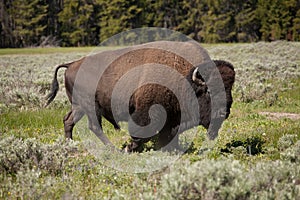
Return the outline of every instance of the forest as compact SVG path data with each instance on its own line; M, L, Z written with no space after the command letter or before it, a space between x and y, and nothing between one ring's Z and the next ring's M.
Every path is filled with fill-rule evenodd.
M0 0L0 48L11 48L45 46L93 46L118 33L127 30L144 27L161 27L180 32L199 42L208 43L227 43L283 40L294 41L300 41L300 0L247 0L243 1L235 0L124 0L8 0Z

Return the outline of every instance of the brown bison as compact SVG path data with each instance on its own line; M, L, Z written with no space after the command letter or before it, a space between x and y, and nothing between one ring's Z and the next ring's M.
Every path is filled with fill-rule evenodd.
M140 151L142 144L148 141L155 136L157 143L157 148L176 148L178 144L178 134L195 126L202 125L208 130L207 136L211 139L217 137L219 129L224 119L229 116L231 105L233 101L231 92L235 77L234 67L229 63L224 61L211 61L206 51L194 42L179 42L159 41L130 47L122 49L101 52L87 56L79 60L57 66L52 84L51 92L47 97L47 105L53 101L58 91L57 73L60 68L68 68L65 72L65 84L67 95L72 105L72 109L64 118L64 128L66 138L72 138L72 131L74 126L83 116L87 115L90 129L107 145L112 144L102 131L101 119L103 115L116 129L120 129L118 122L127 120L129 132L133 141L126 147L126 151Z

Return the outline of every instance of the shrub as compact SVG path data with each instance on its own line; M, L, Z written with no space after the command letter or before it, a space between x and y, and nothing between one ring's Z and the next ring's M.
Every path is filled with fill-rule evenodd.
M283 136L279 138L278 143L278 149L283 150L284 150L290 147L294 144L295 144L297 136L298 135L292 134L286 134L288 135L283 135Z
M281 159L284 160L291 161L289 162L294 162L300 164L300 140L298 140L294 145L288 148L283 152L281 154Z
M225 160L220 161L206 160L202 160L190 165L187 162L184 166L177 169L173 169L170 173L164 176L161 183L161 190L159 193L159 199L241 199L249 196L250 186L244 181L245 177L243 176L244 172L241 165L237 161Z
M21 139L12 136L2 139L0 142L0 172L12 174L16 173L21 170L32 169L39 168L37 169L42 169L54 174L61 173L63 169L65 163L68 158L68 154L76 149L76 143L72 141L66 141L61 138L57 140L52 144L45 144L41 143L35 139L31 138L25 140Z
M222 159L216 161L208 160L204 160L196 162L193 164L186 163L185 165L174 167L169 174L163 176L161 183L161 189L157 195L157 199L296 199L300 197L300 166L289 162L275 161L277 162L261 162L251 168L247 168L238 162L228 159Z
M14 176L4 175L3 180L1 180L0 185L1 190L0 193L0 199L59 199L64 196L61 195L65 193L66 187L63 182L59 179L55 177L51 176L45 176L40 169L27 169L25 170L21 170L17 172Z

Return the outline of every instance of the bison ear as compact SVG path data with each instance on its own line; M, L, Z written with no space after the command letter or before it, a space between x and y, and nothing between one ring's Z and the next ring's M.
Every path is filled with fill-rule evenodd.
M206 84L203 78L200 74L198 70L198 66L193 72L192 77L192 81L198 85L199 86L206 86Z

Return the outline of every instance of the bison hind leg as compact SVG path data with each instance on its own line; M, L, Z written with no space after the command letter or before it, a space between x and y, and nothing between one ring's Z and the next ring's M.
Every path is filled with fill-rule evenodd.
M78 109L73 109L70 111L65 115L63 120L64 124L65 137L68 139L72 139L72 132L75 125L84 115L84 112L82 110Z

